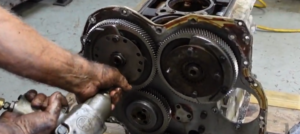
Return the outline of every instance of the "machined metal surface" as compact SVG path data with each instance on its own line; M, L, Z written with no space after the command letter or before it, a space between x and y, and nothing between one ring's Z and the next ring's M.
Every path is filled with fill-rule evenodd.
M136 65L128 63L131 67L125 70L133 70L137 67L143 68L153 67L147 71L143 69L149 78L140 83L128 82L138 88L124 95L116 107L112 115L116 118L116 122L124 125L130 133L135 134L168 134L194 134L198 133L209 134L266 134L267 100L260 83L256 79L251 72L252 62L252 43L253 39L251 26L247 18L234 18L230 17L237 12L233 11L240 0L224 1L213 1L216 3L225 3L221 9L220 6L210 13L206 15L194 13L185 14L179 13L171 13L162 15L147 13L145 11L151 4L156 3L156 6L151 9L155 12L165 5L165 1L159 1L153 0L147 2L142 9L138 12L127 7L119 6L113 6L102 8L90 15L84 29L81 40L83 48L81 54L86 58L90 60L95 60L88 55L95 55L102 56L101 50L93 54L95 43L91 43L103 39L100 36L94 37L90 34L97 30L99 35L120 36L127 38L131 37L129 44L115 45L113 42L102 44L98 43L103 50L105 46L116 45L112 50L126 50L123 45L135 46L139 49L131 48L132 56L130 55L131 59L125 58L124 67L130 59L135 63L139 59L133 55L140 51L146 61L151 61L151 66L146 66ZM257 118L250 122L244 123L243 120L248 107L250 93L258 100L260 108L260 112ZM139 77L134 73L129 73L126 77L130 79ZM117 28L119 24L128 26L127 27ZM142 53L151 53L150 58ZM154 122L162 125L154 127ZM225 110L219 107L225 105ZM138 39L147 41L137 42ZM233 114L234 110L238 111ZM237 105L230 105L234 103Z

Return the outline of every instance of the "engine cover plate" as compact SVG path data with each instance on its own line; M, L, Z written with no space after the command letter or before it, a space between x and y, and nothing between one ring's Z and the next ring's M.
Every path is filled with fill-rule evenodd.
M101 9L90 15L84 29L81 40L83 47L81 54L86 58L90 60L94 60L93 56L96 52L99 57L108 57L98 62L102 62L111 58L105 53L112 53L116 51L123 54L114 57L129 57L121 63L128 67L123 69L114 64L109 64L120 69L123 74L129 79L134 79L139 81L129 81L135 87L133 91L124 94L123 98L117 106L112 115L126 127L131 134L195 134L199 133L210 134L265 134L266 130L267 100L260 83L256 79L251 72L252 60L252 44L253 38L248 23L241 19L235 19L227 16L207 15L191 13L192 14L173 14L165 19L158 19L154 22L152 17L162 17L160 15L150 17L127 7L119 6L109 6ZM231 102L233 93L240 93L239 88L252 95L258 100L260 109L259 116L249 123L242 123L243 116L238 116L237 122L230 121L224 115L223 111L219 109L220 101L225 102ZM114 37L117 35L122 39L128 40L127 43L117 44L113 42L107 42L101 45L98 51L94 50L96 40L102 40L99 35L94 37L91 33L98 29L103 29L110 32L99 32L105 41L105 36ZM142 74L138 75L131 72L137 68L141 69ZM106 30L105 26L114 27L114 29ZM155 122L161 124L161 127L155 126ZM141 53L140 57L136 57L136 53ZM138 64L141 61L149 64ZM241 107L245 108L246 104ZM240 107L238 110L243 111ZM109 46L109 49L104 47ZM106 52L101 53L102 50Z

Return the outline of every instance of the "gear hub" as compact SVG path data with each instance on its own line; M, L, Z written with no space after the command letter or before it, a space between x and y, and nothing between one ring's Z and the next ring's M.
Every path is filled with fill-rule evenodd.
M166 130L169 123L171 119L170 116L170 112L171 110L167 102L162 96L155 92L155 90L149 89L142 89L144 90L135 91L131 93L126 95L120 102L116 108L117 113L114 115L117 115L118 120L125 124L125 126L129 129L131 133L136 134L158 134L162 133ZM136 97L131 97L134 96Z

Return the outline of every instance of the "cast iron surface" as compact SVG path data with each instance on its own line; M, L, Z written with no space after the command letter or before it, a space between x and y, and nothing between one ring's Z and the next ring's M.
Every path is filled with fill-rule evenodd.
M103 8L90 15L85 27L81 41L83 46L82 54L87 58L92 59L89 55L93 55L94 48L91 42L95 42L103 38L99 36L91 38L91 33L98 30L98 34L106 36L112 34L121 36L128 39L130 37L120 34L114 34L115 31L125 30L142 40L146 36L148 40L152 40L153 43L140 43L139 50L132 48L132 60L138 59L133 52L150 53L152 49L154 54L158 54L157 59L152 57L152 63L162 63L175 68L179 74L165 75L160 75L165 71L165 67L152 65L151 70L159 70L152 78L148 77L149 83L141 83L146 90L142 89L131 92L125 94L123 98L117 106L113 114L119 121L125 125L132 134L164 133L179 134L192 134L196 133L215 134L265 134L267 103L263 90L259 82L253 77L251 72L252 52L252 37L243 21L224 17L212 16L203 16L194 14L186 15L170 20L163 24L157 24L153 22L146 17L129 8L120 6L112 6ZM217 104L214 99L199 99L197 98L208 97L213 93L218 92L215 98L222 98L231 90L226 90L222 93L218 87L222 86L227 84L230 87L246 89L245 90L256 97L260 106L260 112L259 117L249 123L242 124L228 121L217 108ZM178 89L178 85L172 85L173 79L179 78L198 83L202 75L200 66L214 65L210 69L220 71L220 80L217 84L212 86L208 85L201 89L197 89L197 95L194 97L190 90ZM167 48L173 44L166 43L178 39L182 39L186 38L189 40L177 46L172 51ZM111 29L106 32L106 28L101 25L109 20L119 20L114 23L106 24L110 27L115 27L115 30ZM204 55L196 54L189 58L188 49L193 47L193 51L204 53ZM135 42L131 40L130 44L123 44L113 49L121 51L124 46L122 45L134 46ZM163 123L159 129L146 124L150 122ZM126 22L128 27L120 29L117 22ZM193 76L185 75L190 70L198 71L197 75ZM177 81L184 84L184 88L188 87L195 88L184 81ZM157 102L144 101L151 96L157 99L150 99ZM208 82L214 81L211 79L203 81L204 86ZM186 32L180 33L186 29L192 29L192 32ZM220 57L221 54L226 57L224 63ZM205 74L214 74L214 71L208 70ZM178 112L182 112L187 118L179 116ZM130 78L137 75L133 73L126 77ZM148 95L134 95L135 91L136 92ZM106 42L110 44L97 44L100 45L113 45L113 43ZM131 26L139 30L129 30ZM160 108L157 113L162 114L155 114L156 108ZM177 35L175 39L171 38L173 34ZM178 110L178 105L185 109ZM152 74L152 72L143 70L148 74ZM162 117L162 121L157 119L158 116ZM141 86L133 82L131 83L136 86ZM148 110L145 115L143 108ZM208 46L203 41L211 43ZM181 120L176 117L182 117L185 120ZM170 107L170 111L166 110L166 107ZM98 57L102 54L98 51ZM165 52L167 56L161 55ZM176 59L180 55L184 56ZM149 60L145 55L145 60ZM211 60L206 60L205 56ZM126 58L126 65L128 60L131 60ZM133 103L123 103L129 101ZM134 124L138 122L140 126ZM166 57L166 60L160 60ZM176 41L177 44L182 42ZM189 37L185 37L188 33ZM199 63L203 61L207 63ZM139 66L131 66L134 68ZM209 91L207 87L211 88ZM126 115L121 117L119 115ZM139 116L139 118L133 118Z

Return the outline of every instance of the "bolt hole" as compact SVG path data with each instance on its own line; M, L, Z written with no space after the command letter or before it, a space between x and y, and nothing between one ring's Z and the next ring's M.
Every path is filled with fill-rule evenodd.
M143 62L141 61L138 62L140 63L138 64L143 65Z
M189 118L193 117L189 114L187 116L187 118L191 119Z
M141 54L139 53L135 54L138 56L141 56Z
M176 117L177 120L180 120L180 117Z
M191 21L192 23L196 23L197 21L197 20L193 18L192 20L191 18Z
M176 108L179 109L182 107L180 105L176 105Z
M122 41L125 43L127 43L127 40L125 39Z
M156 28L156 32L158 33L162 33L162 29L160 28Z
M194 70L190 70L190 75L192 76L194 76L198 73Z
M167 11L165 9L161 9L160 12L163 13Z
M136 71L140 72L143 70L139 69Z

